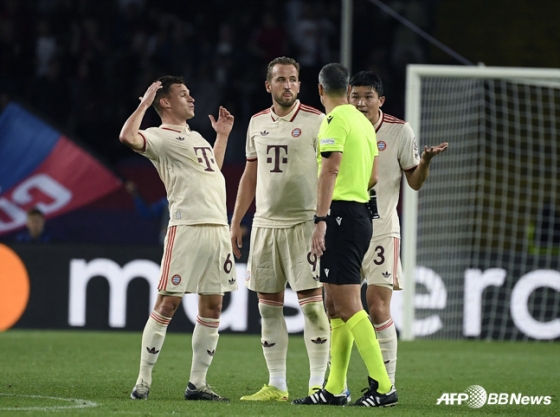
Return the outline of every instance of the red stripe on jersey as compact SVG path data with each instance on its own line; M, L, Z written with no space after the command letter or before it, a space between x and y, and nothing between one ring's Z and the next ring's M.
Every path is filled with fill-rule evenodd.
M375 128L376 133L378 132L383 124L384 118L378 123L380 124L376 127Z
M295 118L299 112L301 108L301 102L298 106L298 107L294 114L290 120L291 123Z
M252 118L254 118L258 116L270 113L271 109L269 108L264 110L263 110L253 115Z
M141 137L143 138L144 144L142 148L139 152L144 153L146 151L147 145L147 141L144 135L140 132L138 132Z
M313 107L302 104L301 106L301 110L312 113L319 114L319 115L323 113L319 110Z
M399 124L405 124L405 121L388 114L384 114L384 121L388 122L386 123Z
M180 133L182 132L179 130L177 130L169 128L162 127L161 129L163 130L167 130Z
M171 226L168 230L167 241L167 245L165 249L165 257L163 261L162 268L162 272L160 280L158 286L158 290L165 290L167 286L167 279L169 272L170 265L172 256L172 252L176 231L177 226Z
M253 162L258 160L258 158L247 158L246 161L249 162Z

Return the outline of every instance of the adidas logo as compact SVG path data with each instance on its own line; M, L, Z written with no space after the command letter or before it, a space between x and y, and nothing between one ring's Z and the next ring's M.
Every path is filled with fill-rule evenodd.
M160 350L155 350L155 347L149 348L150 347L145 348L147 349L148 353L156 355L154 354L156 354L160 352Z
M320 337L318 337L318 338L314 340L312 338L311 341L315 344L322 344L326 343L327 339L323 339Z
M207 353L211 356L213 357L215 352L215 350L209 351L211 350L207 350Z
M175 138L180 141L186 140L185 139L184 137L179 137L181 136Z
M272 347L276 344L274 343L270 343L270 345L267 341L263 341L265 342L262 342L262 346L266 348Z
M389 278L391 275L391 273L387 272L383 272L382 275L384 278Z
M339 226L341 225L341 222L342 218L340 217L336 217L336 219L335 219Z
M266 136L270 133L269 132L265 130L261 132L260 131L261 136Z
M234 277L229 280L228 281L230 285L232 285L236 282L236 278Z
M328 277L330 270L326 268L324 270L326 276Z
M318 282L319 280L320 282L320 278L317 274L316 276L313 276L313 279Z

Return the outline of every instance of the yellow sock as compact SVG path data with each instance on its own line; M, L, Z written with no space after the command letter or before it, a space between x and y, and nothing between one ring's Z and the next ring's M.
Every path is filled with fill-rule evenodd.
M346 326L352 334L360 354L367 368L369 376L378 382L379 386L378 391L381 395L389 392L392 385L387 373L378 341L372 324L370 321L366 312L363 310L355 314L346 322Z
M344 391L346 382L346 377L354 339L347 325L342 319L337 318L331 320L331 367L330 372L325 389L332 394L337 395Z

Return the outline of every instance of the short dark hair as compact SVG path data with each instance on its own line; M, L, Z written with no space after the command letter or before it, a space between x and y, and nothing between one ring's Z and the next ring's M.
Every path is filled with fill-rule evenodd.
M348 87L350 75L349 76L349 71L346 67L339 63L331 63L324 66L321 70L318 77L319 82L322 86L325 94L332 96L346 96Z
M274 59L268 64L267 69L266 80L270 82L272 78L272 72L275 65L293 65L296 69L299 77L300 70L300 66L298 62L294 59L289 57L283 56L282 57L278 57Z
M44 217L44 213L39 209L37 207L33 207L27 211L27 215L30 216L39 216Z
M380 76L372 71L361 71L352 76L349 83L352 87L357 87L364 86L373 88L377 93L379 97L383 96L384 94L383 84L381 80Z
M167 97L169 94L170 87L175 84L185 84L183 77L177 76L166 75L161 77L156 80L161 82L162 86L156 93L153 104L153 106L158 114L160 115L161 106L160 106L159 102L162 97Z

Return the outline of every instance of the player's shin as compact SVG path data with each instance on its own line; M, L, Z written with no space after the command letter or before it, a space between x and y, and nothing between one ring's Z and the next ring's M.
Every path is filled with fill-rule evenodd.
M261 299L259 302L259 309L262 321L261 342L263 348L263 352L269 372L269 384L277 388L282 391L287 391L286 372L286 359L288 347L288 333L286 324L283 313L283 303L280 303Z
M393 321L391 318L384 322L379 324L374 324L384 363L388 374L392 384L395 385L395 378L397 359L397 342L398 344L396 328Z
M323 384L327 367L329 356L329 322L323 305L322 296L309 297L298 300L304 315L304 339L309 359L310 371L309 388L320 386Z
M165 317L154 311L152 311L143 331L141 356L140 365L140 370L137 381L137 384L145 383L150 387L152 380L152 371L154 366L157 361L164 342L167 329L171 318Z
M218 329L219 325L219 319L204 318L197 315L197 322L192 337L192 345L193 353L190 377L188 381L198 388L206 386L206 378L207 372L210 366L215 353L219 337Z

